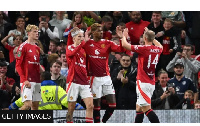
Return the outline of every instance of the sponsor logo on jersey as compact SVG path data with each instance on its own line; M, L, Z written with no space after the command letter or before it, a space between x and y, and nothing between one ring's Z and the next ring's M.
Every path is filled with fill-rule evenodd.
M105 44L101 44L101 47L104 48L105 48Z
M21 51L18 51L18 55L16 56L21 57Z
M31 48L29 51L30 52L32 52Z

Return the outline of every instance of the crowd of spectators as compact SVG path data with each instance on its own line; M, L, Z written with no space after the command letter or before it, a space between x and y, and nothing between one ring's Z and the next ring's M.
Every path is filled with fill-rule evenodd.
M8 108L10 104L20 98L20 85L19 76L16 71L15 66L18 46L27 39L27 33L25 29L28 24L33 24L38 26L39 30L39 39L35 42L41 49L43 53L40 57L40 64L43 70L51 73L51 80L61 87L65 90L67 89L66 79L68 75L68 66L66 58L66 48L68 44L69 31L76 26L84 31L89 30L91 25L96 22L102 24L103 34L103 39L108 39L120 45L120 38L116 33L116 28L118 25L121 29L128 28L129 32L128 42L134 45L144 44L141 36L142 36L145 27L155 32L156 38L163 46L163 50L160 59L156 68L156 87L152 99L152 109L199 109L200 99L199 91L200 87L200 23L200 12L194 11L147 11L149 12L129 11L65 11L10 11L6 12L0 11L0 96L0 108ZM137 100L136 89L137 61L137 54L130 51L126 51L122 53L118 52L112 52L110 53L108 65L109 65L111 77L115 91L116 99L116 105L117 109L135 109ZM102 109L107 103L104 97L101 98ZM80 98L77 102L84 104Z

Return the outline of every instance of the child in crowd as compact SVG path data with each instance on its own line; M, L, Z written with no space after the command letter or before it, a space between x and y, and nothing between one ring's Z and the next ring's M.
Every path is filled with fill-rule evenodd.
M179 102L176 107L178 109L193 109L194 107L194 94L192 90L188 90L186 91L185 91L184 95L184 99Z
M9 59L10 63L14 61L15 60L13 52L14 48L17 47L22 43L23 37L19 35L14 35L16 34L12 33L10 34L4 38L1 42L4 46L9 52ZM8 42L7 43L9 37L13 36L11 37L13 37L13 46L9 45Z

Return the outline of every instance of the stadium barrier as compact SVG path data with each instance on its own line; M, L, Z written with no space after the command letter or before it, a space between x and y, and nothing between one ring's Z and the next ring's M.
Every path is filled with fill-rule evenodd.
M191 110L187 109L189 110L154 110L158 117L161 123L200 123L200 110ZM113 114L109 120L108 119L107 123L134 123L135 116L136 114L135 110L115 110ZM67 110L54 110L53 113L53 122L56 123L65 123L66 121L66 116ZM73 116L74 123L80 123L85 122L85 110L75 110ZM144 117L144 123L151 123L147 120L149 119L145 116ZM100 112L102 118L105 111L105 110L101 110Z

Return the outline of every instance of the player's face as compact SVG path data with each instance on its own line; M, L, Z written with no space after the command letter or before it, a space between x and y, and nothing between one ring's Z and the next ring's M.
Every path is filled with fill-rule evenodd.
M102 39L103 35L103 32L102 27L98 27L96 31L93 33L93 37L95 38Z
M182 66L178 65L175 67L174 66L174 71L176 75L182 75L184 70L184 68Z
M78 35L76 35L73 39L75 44L76 43L78 46L84 39L84 34L81 32L79 32Z
M168 74L167 73L163 73L159 75L161 76L158 77L159 83L160 81L161 86L165 87L168 81Z
M75 22L77 23L81 23L81 15L79 14L78 13L75 17Z
M161 18L161 14L153 13L152 16L152 22L156 23L159 22L160 22Z
M54 63L50 69L52 73L52 74L56 74L56 75L60 74L61 68L61 66L59 64L55 63Z
M184 95L185 100L187 98L189 98L191 101L193 98L193 97L191 93L186 92Z
M129 56L123 56L120 61L120 62L123 68L124 67L126 68L130 66L131 62L131 60Z
M165 21L163 25L163 26L166 31L172 28L173 26L171 22L167 22Z
M141 19L141 13L138 11L132 11L130 16L132 21L136 23L139 23Z
M30 37L34 40L38 40L38 30L36 29L31 29L31 31L29 33L29 37Z

